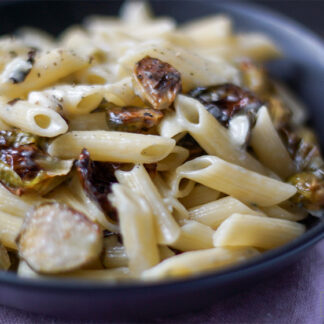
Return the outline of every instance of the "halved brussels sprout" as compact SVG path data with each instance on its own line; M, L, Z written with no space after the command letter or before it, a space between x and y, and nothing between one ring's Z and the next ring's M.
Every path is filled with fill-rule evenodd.
M296 187L297 191L296 195L291 199L294 203L301 204L302 206L310 211L318 211L324 209L324 170L322 174L315 174L311 172L301 172L294 175L287 180Z
M64 180L66 175L70 172L73 164L72 160L63 161L57 158L49 156L42 148L42 139L36 136L15 130L13 131L0 131L0 181L8 190L17 195L21 195L27 192L35 191L42 195L47 193Z
M85 215L80 212L59 203L46 203L39 206L27 214L19 236L17 240L19 253L32 269L39 273L49 274L65 272L80 268L82 266L89 263L97 258L102 250L102 233L98 225L89 220Z
M159 124L159 123L163 117L163 112L151 108L129 107L120 107L114 106L106 109L106 119L109 129L119 131L139 133L146 133Z
M135 85L139 91L138 95L145 101L152 105L153 109L164 109L170 107L174 101L176 96L182 90L181 75L177 70L169 64L158 59L147 56L135 64L134 73Z
M228 83L204 88L197 88L191 91L189 95L199 100L214 117L225 126L227 127L231 118L238 113L249 115L251 119L255 120L255 117L258 110L262 105L262 101L251 92L233 84Z

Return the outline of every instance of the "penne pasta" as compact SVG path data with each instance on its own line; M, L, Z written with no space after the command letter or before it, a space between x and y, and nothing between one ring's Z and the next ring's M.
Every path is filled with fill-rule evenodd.
M179 200L173 197L169 196L167 196L167 197L163 199L163 201L168 208L172 215L179 224L181 224L186 220L189 218L189 214L187 210L181 203Z
M208 249L213 247L213 237L214 231L208 226L200 223L193 220L188 220L180 229L180 235L176 242L172 243L171 246L176 249L182 251L191 251L195 250Z
M286 200L293 196L296 192L296 188L289 184L270 178L248 170L236 165L227 162L215 156L202 156L188 162L177 168L172 178L169 178L170 187L173 194L177 195L182 179L185 178L195 181L211 188L225 193L238 199L246 202L250 204L255 204L261 206L270 206Z
M0 241L5 247L13 250L17 250L17 248L16 239L20 231L23 221L23 219L19 217L16 217L8 213L0 211L0 216Z
M128 186L135 192L145 197L149 205L153 212L155 219L155 224L158 237L158 243L166 245L176 241L180 233L179 227L175 221L154 184L145 169L142 165L137 165L130 171L116 171L115 176L120 183Z
M276 248L287 243L301 235L305 230L305 226L301 224L287 220L251 215L234 214L226 219L218 228L214 234L213 238L214 246L216 247L231 246L251 246L264 249L269 249Z
M18 98L26 94L30 91L40 89L50 85L62 78L76 71L86 67L89 64L87 60L78 56L75 52L63 49L53 49L40 55L36 55L33 63L28 64L28 62L18 58L8 63L0 76L0 95L6 96L10 98ZM26 77L22 80L15 81L14 77L22 71L29 71Z
M264 167L256 160L246 152L242 150L232 142L227 130L211 115L199 101L182 95L179 95L176 100L175 107L178 118L179 121L190 134L208 154L217 156L229 162L238 164L241 166L260 173L265 173Z
M175 112L171 111L166 114L158 126L158 129L159 135L166 137L173 138L175 137L186 133L186 130L184 126L179 122L177 114Z
M110 268L127 267L129 262L129 261L125 248L118 240L116 235L111 235L105 238L104 239L104 246L102 256L102 262L104 267L106 268Z
M40 136L49 137L54 137L64 133L68 131L68 126L65 120L56 112L48 108L29 103L29 102L20 100L10 103L4 104L4 98L1 98L2 106L0 109L0 117L3 121L9 125L20 128L24 131L32 133Z
M104 130L109 130L107 124L106 119L105 112L95 112L90 114L84 115L78 115L74 116L70 119L69 120L69 130L72 131L83 131Z
M160 260L164 260L171 257L175 255L175 253L168 247L164 245L160 245L159 248L160 256Z
M24 217L29 209L34 205L45 201L43 198L38 196L29 194L22 197L17 196L10 192L0 183L0 211L19 217Z
M275 218L284 219L292 221L300 221L306 218L307 216L307 212L296 209L292 211L290 211L281 207L277 205L276 206L264 207L263 206L262 210L267 216Z
M28 101L33 104L40 104L58 111L62 111L65 116L78 115L83 114L87 114L94 110L98 107L101 102L103 98L103 89L101 86L87 85L62 85L44 90L40 92L36 91L31 92L28 97Z
M121 233L123 238L123 242L129 261L129 269L137 275L159 263L159 253L155 233L154 221L152 212L146 201L141 196L136 194L130 189L125 186L118 184L114 184L112 187L112 194L110 195L110 199L118 211Z
M64 279L75 280L86 280L115 282L123 279L130 279L133 277L131 274L129 269L125 267L120 267L118 268L109 269L101 270L78 270L63 274L57 274L53 277ZM19 263L18 272L18 276L27 278L38 279L48 279L49 276L43 275L38 274L31 269L26 262L23 261Z
M239 83L239 75L232 65L219 57L216 57L212 60L204 59L198 55L193 54L190 52L185 50L180 47L178 48L164 41L159 41L157 42L149 42L141 44L140 48L133 49L129 49L124 56L119 59L119 63L127 69L132 71L134 64L144 57L148 56L156 58L173 66L179 71L182 71L181 75L183 90L186 92L197 86L205 86L218 84L228 82Z
M186 149L180 146L175 146L171 153L166 157L162 160L157 163L157 170L160 171L164 171L173 170L185 162L189 156L189 151Z
M231 265L239 263L259 255L259 252L253 248L214 248L206 250L186 252L167 259L156 266L146 271L141 275L144 280L154 280L173 277L178 278L201 273L207 271L218 270Z
M217 229L219 225L234 213L254 215L265 216L262 212L255 211L235 198L228 196L215 201L200 205L189 209L189 218L209 226L213 229Z
M105 85L103 92L104 97L107 101L112 103L118 106L138 106L143 107L144 105L143 101L138 97L134 91L133 83L131 77L127 77L117 82Z
M262 163L281 177L285 179L291 175L296 172L296 168L292 161L286 148L280 138L277 132L272 123L271 118L265 106L264 106L259 110L256 123L252 131L251 140L251 145L258 158Z
M92 159L99 161L139 163L154 163L163 159L171 153L175 145L175 141L170 139L159 136L109 131L73 131L55 139L49 147L48 151L50 155L59 157L64 159L77 158L83 148L86 148L90 153Z
M200 184L196 184L195 186L189 194L189 195L185 197L180 199L180 201L186 208L190 208L210 202L217 200L219 198L221 194L220 192Z

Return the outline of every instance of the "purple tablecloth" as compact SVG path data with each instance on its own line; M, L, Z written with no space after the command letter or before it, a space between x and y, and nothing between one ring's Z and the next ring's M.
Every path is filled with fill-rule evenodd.
M221 301L208 308L196 313L189 313L170 318L151 319L150 323L217 323L276 324L324 324L324 240L313 248L309 250L308 254L295 264L287 268L282 272L270 278L247 291ZM32 324L53 323L51 324L62 323L98 323L96 322L88 322L56 320L52 318L44 316L31 314L0 306L0 324L23 324L28 323Z

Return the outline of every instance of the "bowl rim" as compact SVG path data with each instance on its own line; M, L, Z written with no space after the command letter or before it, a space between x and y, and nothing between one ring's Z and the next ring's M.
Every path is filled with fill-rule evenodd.
M324 219L322 218L318 224L293 241L281 247L264 253L259 257L254 258L247 262L222 270L204 273L199 275L181 279L169 279L156 282L152 281L144 282L140 281L114 282L105 281L101 280L95 281L90 280L82 281L78 279L66 278L28 278L18 277L16 273L10 272L0 272L0 285L8 285L28 289L35 289L48 292L55 287L55 291L66 292L88 293L91 291L100 292L104 291L117 292L134 292L140 290L158 289L162 291L169 291L170 287L179 289L183 291L209 287L217 282L226 282L254 273L267 269L272 263L281 261L310 247L324 238ZM302 38L310 44L313 54L324 69L324 41L312 31L298 22L284 15L262 5L258 4L232 2L222 3L215 2L212 0L204 0L216 9L220 9L229 10L236 13L243 13L247 16L253 16L260 15L263 19L263 24L280 26L292 35ZM20 0L2 2L0 8L10 4L10 6L26 1ZM153 2L161 2L161 0L150 0Z

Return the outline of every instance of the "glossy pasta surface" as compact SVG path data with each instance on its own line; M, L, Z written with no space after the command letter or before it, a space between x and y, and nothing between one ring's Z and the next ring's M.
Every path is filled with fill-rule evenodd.
M118 281L146 281L184 278L229 267L258 257L265 252L291 242L307 231L304 220L312 215L321 216L324 205L324 165L314 133L305 126L306 116L305 108L284 85L270 77L264 67L266 61L280 58L281 52L268 36L257 33L234 33L231 18L223 15L209 16L180 26L170 17L154 17L145 2L130 2L124 4L119 17L90 16L81 26L71 26L56 39L42 31L26 28L20 30L16 37L1 36L0 44L0 270L17 272L19 276L40 279L48 277L83 280Z

